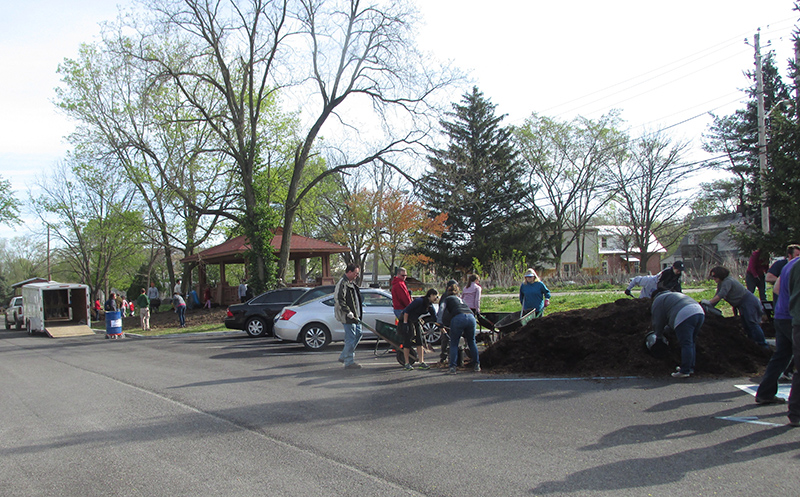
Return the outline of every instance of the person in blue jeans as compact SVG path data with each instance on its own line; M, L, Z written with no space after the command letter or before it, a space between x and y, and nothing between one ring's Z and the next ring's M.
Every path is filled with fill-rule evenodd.
M705 315L703 309L699 303L689 296L678 292L663 291L654 298L651 309L653 331L661 337L667 327L674 330L681 348L681 363L678 371L671 374L673 378L685 378L694 373L696 357L696 342L697 336L704 322Z
M780 376L792 362L793 353L792 348L793 344L792 335L792 318L789 312L789 296L791 291L789 275L792 267L797 263L798 258L794 257L782 268L775 285L778 296L774 310L775 349L771 357L755 396L755 403L760 404L772 404L785 403L785 399L776 396L778 389L778 380Z
M345 369L359 369L363 367L354 360L355 350L362 336L361 320L363 316L363 300L357 282L361 269L355 264L348 264L345 269L345 273L335 286L334 293L334 316L343 326L345 332L343 349L338 360L344 364Z
M714 307L721 299L725 300L739 312L743 326L749 338L763 348L768 348L760 323L764 308L758 298L730 275L730 271L726 267L718 266L711 269L709 276L718 284L715 296L706 303Z
M176 292L173 296L173 304L175 311L178 315L180 324L180 328L186 328L185 320L186 304L183 298Z
M453 293L442 300L439 307L444 307L442 315L442 323L449 328L450 341L449 360L449 374L455 374L458 358L458 349L460 338L463 336L469 349L474 372L480 371L480 364L479 355L475 339L476 319L471 309L459 296L459 286L455 284L449 287Z

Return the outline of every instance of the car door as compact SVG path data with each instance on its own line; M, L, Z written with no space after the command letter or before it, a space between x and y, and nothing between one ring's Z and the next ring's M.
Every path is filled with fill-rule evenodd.
M395 316L393 312L392 301L391 297L380 292L362 291L363 307L363 321L368 325L373 328L375 327L375 321L380 320L389 323L395 323ZM365 335L374 336L369 330L365 329L363 331Z

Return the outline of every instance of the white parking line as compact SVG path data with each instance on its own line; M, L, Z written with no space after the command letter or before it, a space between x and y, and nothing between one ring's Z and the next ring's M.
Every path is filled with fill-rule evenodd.
M715 419L745 423L776 427L787 426L784 424L780 424L762 421L758 421L758 417L742 417L727 416L723 417L718 417Z
M779 384L778 389L776 396L788 401L789 394L791 390L791 384ZM744 385L735 385L735 387L755 397L759 385L755 384L748 384Z

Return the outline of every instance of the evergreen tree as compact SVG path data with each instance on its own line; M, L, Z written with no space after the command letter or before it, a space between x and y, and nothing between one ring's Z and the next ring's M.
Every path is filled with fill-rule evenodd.
M754 71L748 71L748 75L754 82L746 91L749 99L745 107L728 116L715 116L709 131L704 137L706 141L702 147L709 152L724 155L726 159L720 159L715 166L736 175L736 187L730 190L738 195L736 204L754 213L761 205L761 188L758 152L758 134L756 76ZM764 57L762 65L764 86L764 105L768 112L778 104L790 97L789 88L783 81L773 59L773 53L771 52ZM768 147L769 140L772 115L767 115Z
M514 148L510 129L500 125L505 115L495 115L495 107L475 86L471 92L464 94L460 103L454 103L452 112L446 113L450 119L439 122L450 141L447 149L434 150L429 159L430 171L419 181L420 197L429 209L432 217L443 213L447 214L447 231L440 237L431 237L420 251L449 274L470 268L474 257L485 263L494 256L511 255L513 248L523 248L523 254L531 254L526 231L530 229L530 216L521 207L520 201L527 194L521 181L524 171Z

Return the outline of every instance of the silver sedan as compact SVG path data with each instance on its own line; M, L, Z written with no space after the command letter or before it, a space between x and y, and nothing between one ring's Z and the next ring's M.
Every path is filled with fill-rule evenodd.
M314 351L321 350L333 341L344 341L344 325L334 318L334 299L331 294L302 304L285 307L275 318L273 332L275 337L287 341L295 341L304 345L306 349ZM363 301L363 321L371 327L375 328L375 321L379 320L390 323L395 323L395 316L393 311L391 294L383 290L371 288L360 289ZM437 326L430 325L428 317L424 327L426 339L429 343L437 343L440 337ZM363 332L363 339L377 339L375 335L364 327Z

